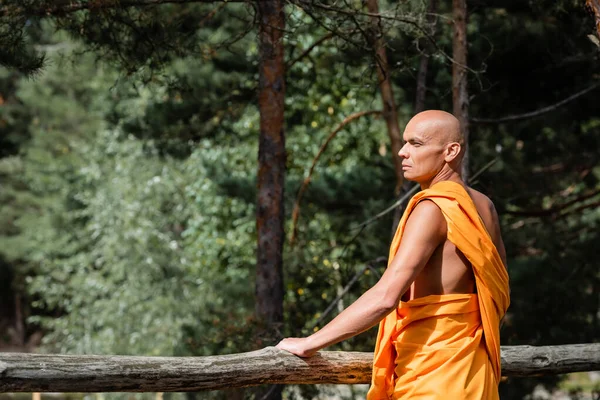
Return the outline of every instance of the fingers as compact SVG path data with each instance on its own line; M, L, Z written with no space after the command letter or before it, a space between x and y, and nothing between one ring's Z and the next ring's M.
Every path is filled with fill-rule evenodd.
M284 339L278 343L275 347L279 349L283 350L296 354L297 349L296 348L293 343L289 343L292 342L288 339Z
M279 342L275 347L282 350L287 351L297 356L302 357L308 357L310 356L304 348L303 343L303 339L299 338L286 338Z

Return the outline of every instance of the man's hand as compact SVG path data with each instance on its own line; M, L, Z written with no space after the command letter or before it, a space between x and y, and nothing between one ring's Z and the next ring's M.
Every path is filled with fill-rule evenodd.
M300 357L309 357L315 354L317 350L310 347L308 338L285 338L277 344L276 348L287 351Z

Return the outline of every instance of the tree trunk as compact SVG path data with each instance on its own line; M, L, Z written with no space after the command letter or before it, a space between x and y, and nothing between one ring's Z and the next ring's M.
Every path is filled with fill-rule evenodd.
M283 294L282 253L284 237L283 223L284 215L284 186L286 154L284 132L284 114L285 72L283 34L285 26L283 0L256 1L260 21L259 36L260 49L259 94L260 128L257 209L257 257L255 290L256 300L255 312L259 326L258 346L262 347L266 344L271 344L281 336L280 330L283 320ZM257 395L257 399L281 399L281 388L266 388L264 394Z
M369 383L371 378L373 353L359 352L322 351L309 358L299 358L285 351L270 347L258 351L220 356L196 357L150 357L128 356L58 355L17 353L0 353L0 392L175 392L226 389L263 384L346 384ZM534 376L600 370L600 343L554 346L501 346L502 376Z
M594 14L596 27L599 39L600 37L600 0L586 0L586 4L589 8L592 13Z
M391 145L391 150L394 166L396 178L395 194L398 195L403 182L402 161L398 155L402 145L402 141L398 118L391 80L391 73L388 62L383 34L380 24L382 20L378 17L372 16L370 30L368 39L373 47L379 83L383 105L383 116L386 122L388 134ZM379 14L378 0L367 0L368 11L372 14Z
M416 114L425 110L425 102L427 86L427 82L428 62L430 57L430 53L434 50L430 41L425 38L421 38L419 47L423 52L420 57L419 67L418 71L415 104L415 114ZM428 10L427 21L432 25L432 35L435 31L435 25L437 21L435 15L437 8L437 0L430 0ZM394 211L392 230L391 236L393 238L404 210L404 205L402 204L397 207ZM406 181L403 184L398 197L401 198L412 188L413 183Z
M453 101L453 113L459 121L464 138L464 153L462 173L462 178L465 183L468 179L469 167L469 121L468 116L469 102L467 86L467 46L466 27L467 13L466 0L453 0L453 59L454 59L452 71Z
M15 292L14 296L15 312L15 321L14 325L15 329L15 344L19 346L24 346L26 341L25 328L25 318L23 314L22 299L19 293Z
M429 62L430 54L433 51L431 42L425 38L421 38L419 48L423 50L420 59L417 80L417 84L415 104L415 114L425 110L425 103L427 84L428 60ZM435 32L437 20L434 14L437 12L437 0L430 0L429 3L427 19L428 23L431 24L432 30L432 34Z

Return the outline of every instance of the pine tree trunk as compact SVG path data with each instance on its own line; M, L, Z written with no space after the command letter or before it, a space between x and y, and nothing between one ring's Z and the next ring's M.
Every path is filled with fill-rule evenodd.
M281 336L280 330L283 320L283 295L282 252L284 236L283 226L284 212L284 182L286 157L284 131L284 114L285 72L283 34L285 26L285 19L282 0L256 1L260 23L259 36L260 48L259 97L260 125L257 209L257 257L255 290L256 300L255 312L259 325L259 336L257 345L261 347L272 344ZM281 399L281 387L266 387L256 393L256 398L263 400Z
M465 142L464 147L465 154L463 160L462 178L465 182L468 180L469 162L469 148L468 144L469 138L468 112L469 108L469 102L467 86L467 46L466 27L467 13L466 0L453 0L453 58L454 60L452 72L453 100L453 113L459 120L464 137Z
M373 48L382 100L383 104L383 116L386 122L388 134L391 145L391 150L394 166L396 179L395 194L398 194L402 185L403 181L402 161L398 155L402 145L401 131L398 122L398 118L391 80L391 73L388 62L382 30L380 25L381 19L374 16L371 19L370 35L369 39ZM373 14L379 14L378 0L367 0L368 11Z
M421 38L419 41L419 47L423 52L420 57L419 67L418 72L415 105L415 114L425 110L425 103L427 84L427 80L428 64L431 52L433 51L432 46L429 40L425 38ZM432 31L435 31L435 27L437 20L434 14L437 12L437 0L430 0L428 10L427 21L432 25Z
M420 57L419 67L417 77L417 83L415 101L415 114L416 114L425 110L425 102L427 86L427 79L428 65L430 54L433 50L432 46L428 39L421 37L419 47L423 52ZM432 26L432 31L435 31L435 25L437 21L434 15L437 10L437 0L430 0L428 10L427 20ZM397 207L394 212L391 236L394 236L405 207L404 204ZM405 181L402 186L398 198L401 198L410 190L414 183L413 182Z
M600 38L600 0L586 0L586 4L587 6L594 15L595 19L596 28L598 33L598 37Z

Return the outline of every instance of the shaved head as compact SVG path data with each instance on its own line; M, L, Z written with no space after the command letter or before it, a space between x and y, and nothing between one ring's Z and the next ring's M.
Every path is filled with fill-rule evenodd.
M453 142L457 142L464 146L464 138L461 131L459 121L452 114L439 110L428 110L417 114L407 124L406 128L424 135L429 139L433 139L444 145Z
M405 178L420 183L423 188L428 187L432 182L442 179L460 179L465 141L460 128L460 123L452 114L439 110L428 110L415 115L408 123L404 131L403 138L405 142L398 154L402 159L402 167Z

